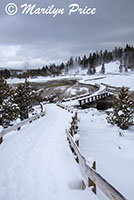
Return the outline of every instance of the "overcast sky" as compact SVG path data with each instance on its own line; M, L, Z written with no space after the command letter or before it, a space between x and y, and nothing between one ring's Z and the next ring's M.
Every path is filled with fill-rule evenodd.
M68 60L70 56L83 55L97 50L112 49L116 46L125 46L126 43L134 45L134 0L0 0L0 67L17 68L36 68L41 67L46 64L57 63ZM54 19L52 15L22 15L20 7L23 3L32 4L36 4L36 7L45 8L54 4L56 8L64 8L66 12L62 15L57 15ZM84 8L85 6L97 9L95 15L81 15L77 13L73 13L70 17L68 14L68 6L73 3L77 3L80 7ZM18 8L18 12L13 16L9 16L5 11L5 6L11 2L16 4Z

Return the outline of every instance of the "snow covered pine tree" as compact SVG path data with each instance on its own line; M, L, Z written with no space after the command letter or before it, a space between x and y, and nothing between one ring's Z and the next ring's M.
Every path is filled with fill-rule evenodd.
M101 69L101 73L100 71L101 74L105 74L105 66L103 62Z
M35 99L36 95L32 88L31 87L29 83L26 78L25 83L19 84L15 91L14 99L16 104L18 105L19 109L19 116L21 120L27 119L29 115L29 113L33 111L34 109L32 107L33 100Z
M117 97L114 97L113 102L113 111L107 112L107 119L108 123L119 126L122 129L127 129L134 124L134 101L132 101L130 96L128 88L122 87Z
M18 115L18 111L17 106L14 102L13 95L14 95L14 91L12 89L9 85L4 78L0 77L0 125L1 125L5 128L7 128L10 124L11 126L11 121L15 120L16 119Z

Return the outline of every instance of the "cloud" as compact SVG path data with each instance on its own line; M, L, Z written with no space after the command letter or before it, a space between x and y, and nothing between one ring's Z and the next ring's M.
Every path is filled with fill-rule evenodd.
M134 45L134 41L133 37L134 33L134 14L133 10L134 6L134 1L119 0L117 1L103 0L100 1L96 0L84 0L74 1L84 8L85 6L97 8L97 12L94 16L90 16L75 14L68 16L67 12L61 16L60 15L55 18L48 15L32 16L26 15L22 15L20 11L14 16L8 16L5 12L3 7L10 1L4 0L0 2L0 26L1 24L0 33L0 67L19 68L37 68L50 63L59 63L67 60L71 56L89 54L90 52L102 49L111 49L116 46L123 46L127 43ZM18 7L24 3L29 3L33 4L36 3L38 7L46 7L53 4L57 7L61 8L64 7L66 11L68 10L68 5L75 2L71 0L66 1L60 0L33 0L29 1L23 0L21 2L18 0L14 0L14 2Z

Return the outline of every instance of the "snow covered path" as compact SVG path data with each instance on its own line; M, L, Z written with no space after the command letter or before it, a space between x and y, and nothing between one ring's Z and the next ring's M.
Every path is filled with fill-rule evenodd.
M97 199L93 194L86 190L84 191L80 190L81 186L81 182L83 178L80 171L78 166L75 162L66 139L65 128L69 128L69 121L71 121L71 114L61 109L54 105L46 105L46 116L36 121L31 124L24 126L20 132L13 132L4 137L4 141L0 147L0 200L53 200L68 199L87 200Z

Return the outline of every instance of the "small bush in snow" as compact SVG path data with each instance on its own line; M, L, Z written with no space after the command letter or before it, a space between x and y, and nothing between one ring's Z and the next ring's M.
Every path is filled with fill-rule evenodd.
M126 88L124 87L123 86L117 96L118 97L114 97L113 102L113 111L107 112L107 119L108 123L110 123L114 125L116 125L122 129L127 129L134 124L134 110L133 105L134 107L134 101L132 101L130 97L129 90Z

